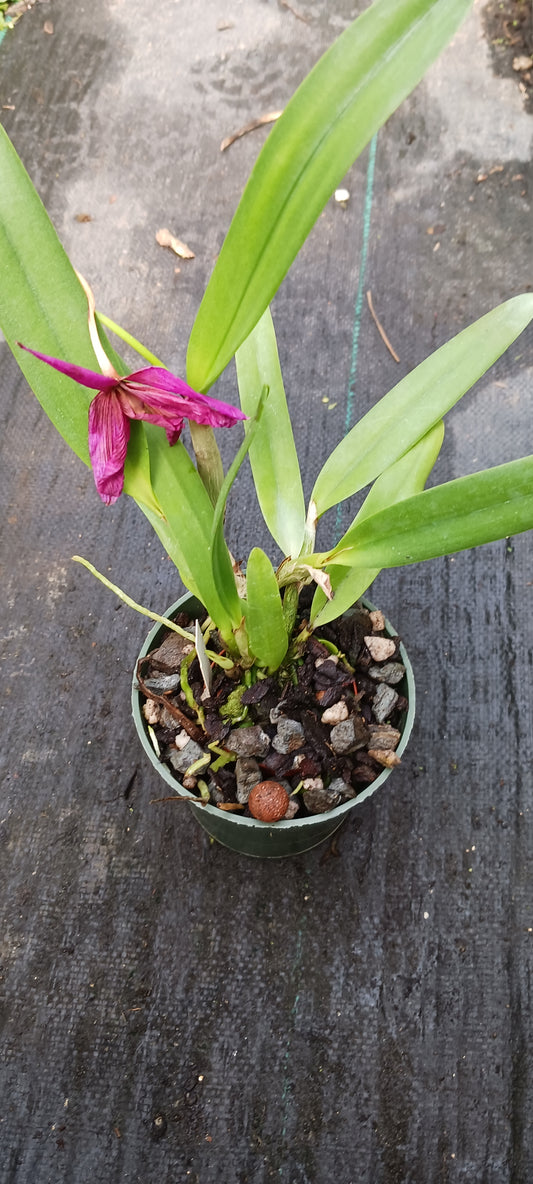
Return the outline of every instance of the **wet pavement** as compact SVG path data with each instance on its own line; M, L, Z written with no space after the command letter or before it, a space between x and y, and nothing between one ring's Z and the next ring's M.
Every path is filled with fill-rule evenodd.
M472 552L379 576L371 595L398 627L415 667L418 716L406 756L381 793L352 814L333 853L325 846L289 861L254 862L211 844L184 806L149 805L159 789L136 740L128 706L131 672L148 628L70 559L79 552L138 600L161 612L181 593L175 571L133 502L102 507L86 470L48 424L2 343L2 646L1 973L3 989L0 1130L0 1180L10 1184L161 1182L338 1184L525 1184L533 1175L531 1053L533 646L533 539L527 534ZM188 332L224 233L266 129L248 134L221 155L220 141L256 116L282 107L305 72L364 3L260 0L165 0L143 7L116 0L36 3L0 45L1 116L77 268L91 281L99 308L139 337L176 372L183 372ZM452 45L348 175L348 206L329 203L273 304L280 351L307 492L325 455L360 414L431 350L499 302L532 286L533 123L514 73L495 75L479 2ZM529 330L450 416L437 480L533 452L533 334ZM228 521L229 544L238 557L267 542L246 472L240 470ZM194 260L180 261L154 239L167 226L196 252ZM400 362L396 363L377 333L365 297L368 290ZM236 398L231 366L216 387L221 398ZM229 432L220 440L227 460L233 450Z

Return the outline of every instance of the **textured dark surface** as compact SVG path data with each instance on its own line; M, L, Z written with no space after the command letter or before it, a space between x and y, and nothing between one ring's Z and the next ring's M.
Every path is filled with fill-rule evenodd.
M401 631L416 670L419 711L408 753L380 797L356 811L341 834L339 857L322 848L288 862L253 862L211 845L184 806L150 806L159 789L137 743L129 713L130 675L146 626L69 559L83 553L137 599L161 611L180 594L175 572L132 502L104 510L85 470L49 426L2 345L2 647L1 972L3 983L0 1148L1 1184L152 1184L283 1181L287 1184L527 1184L533 1177L531 1049L532 851L532 538L528 536L379 578L371 593ZM220 139L260 113L282 106L307 68L363 3L295 2L308 25L275 0L162 0L142 8L116 0L37 3L0 47L2 116L76 265L92 281L99 307L139 335L179 373L195 309L263 130L219 154ZM352 198L345 211L331 201L276 300L274 312L306 486L347 423L433 348L484 311L531 284L531 118L522 109L516 79L493 77L478 6L456 42L378 138L371 210L367 152L346 180ZM532 334L521 339L453 416L436 475L441 479L532 451ZM233 494L229 542L239 556L265 538L245 474ZM159 226L168 226L196 250L196 260L180 265L153 240ZM401 359L397 367L378 336L357 286L373 291L376 308ZM217 390L234 398L231 367ZM366 196L369 233L365 275L363 216Z

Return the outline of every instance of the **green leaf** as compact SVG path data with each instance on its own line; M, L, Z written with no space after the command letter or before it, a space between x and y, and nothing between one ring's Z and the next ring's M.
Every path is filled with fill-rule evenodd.
M300 471L284 389L272 317L268 308L237 353L236 360L241 408L250 418L254 415L263 385L268 385L270 394L262 416L260 429L250 447L249 455L258 501L266 524L276 542L285 556L298 557L303 540L305 527L305 506Z
M328 557L328 562L359 567L395 567L441 556L513 535L533 528L533 455L446 483L415 495L354 525L346 534L342 542Z
M471 0L376 0L333 44L302 83L268 137L250 177L220 253L194 325L189 346L187 371L190 384L197 390L208 390L266 309L322 209L350 166L377 130L424 75L425 71L450 39L471 6Z
M246 621L251 650L259 662L270 670L276 670L282 662L288 647L288 640L283 613L280 591L272 565L266 554L260 548L253 548L248 559L246 579L247 591L247 602Z
M332 506L362 489L399 458L449 410L500 356L523 330L533 317L533 295L525 294L507 301L472 324L431 355L401 381L370 410L333 451L320 473L312 494L319 516Z
M70 447L88 466L88 407L95 394L42 363L17 347L17 341L50 355L93 369L98 369L89 334L87 299L38 194L4 130L0 127L0 325L16 360L44 410ZM143 424L133 424L125 474L125 491L158 512L150 484L148 453Z
M444 423L440 420L430 431L391 466L375 481L354 519L352 526L359 524L376 513L423 490L440 452L444 438Z
M317 588L313 599L310 616L313 629L319 628L331 621L336 619L349 609L368 589L379 573L379 569L352 568L348 566L333 566L328 565L326 569L329 575L333 594L333 600L328 600L320 588Z
M34 187L4 130L0 126L0 271L3 279L0 288L0 325L19 365L49 417L78 456L88 465L87 420L89 404L94 395L17 348L17 340L42 352L67 359L87 368L97 368L88 330L86 297Z
M30 179L4 131L0 127L0 324L19 364L44 409L70 447L88 465L88 408L94 394L17 348L17 340L46 353L97 370L88 328L88 308L85 294ZM231 633L230 622L213 581L209 544L214 509L190 458L180 443L170 448L162 429L133 421L125 468L125 491L135 497L179 569L188 588L196 594L221 629ZM104 346L119 373L128 373L126 365L111 348L99 326ZM161 498L155 498L150 477L150 461Z
M376 513L407 498L423 489L440 451L444 437L444 423L440 421L412 448L389 468L375 481L356 516L350 530ZM321 589L317 588L311 610L311 619L315 628L337 618L359 599L378 575L380 569L347 568L333 565L327 568L334 594L333 601L327 601Z

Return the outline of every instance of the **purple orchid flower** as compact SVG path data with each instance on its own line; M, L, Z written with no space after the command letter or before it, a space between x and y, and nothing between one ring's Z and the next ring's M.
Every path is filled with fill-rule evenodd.
M196 392L181 379L164 368L150 366L123 377L119 376L107 359L106 373L102 374L47 356L18 343L23 349L80 384L98 392L90 404L88 435L89 451L96 487L101 498L106 504L113 504L123 491L125 462L130 430L129 420L139 419L164 427L170 446L178 441L185 418L213 427L227 427L247 418L241 411L223 402Z

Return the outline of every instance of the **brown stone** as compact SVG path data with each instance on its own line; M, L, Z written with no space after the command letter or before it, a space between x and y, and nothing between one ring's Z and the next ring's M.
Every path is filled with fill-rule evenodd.
M249 795L248 806L251 814L258 820L269 823L277 822L285 816L289 803L289 796L285 788L280 783L271 781L264 781L254 786Z
M401 762L400 758L394 750L378 749L368 749L368 755L386 768L392 768L398 766Z

